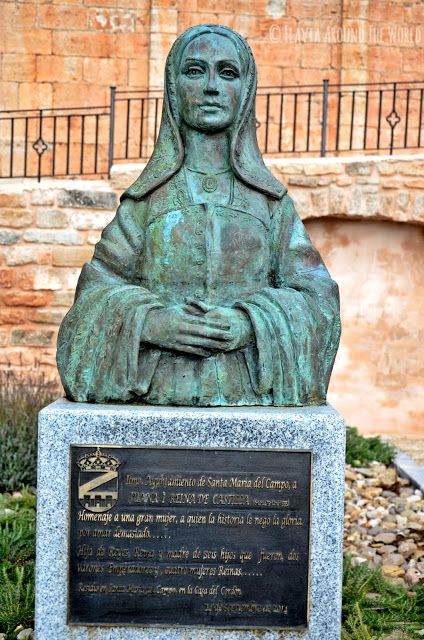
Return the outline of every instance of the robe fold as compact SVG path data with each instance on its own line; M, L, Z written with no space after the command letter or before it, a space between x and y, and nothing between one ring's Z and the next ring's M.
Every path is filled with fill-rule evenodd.
M102 402L117 401L199 406L240 405L298 406L324 403L340 335L338 287L329 275L317 251L312 245L288 195L275 199L260 193L235 178L233 192L227 206L193 203L181 171L142 200L125 197L114 219L104 230L91 262L84 265L78 284L74 304L61 325L58 341L58 367L67 396L76 401ZM249 346L204 358L158 348L143 342L143 324L149 311L165 306L183 304L186 298L199 298L211 304L240 308L250 319L255 339Z

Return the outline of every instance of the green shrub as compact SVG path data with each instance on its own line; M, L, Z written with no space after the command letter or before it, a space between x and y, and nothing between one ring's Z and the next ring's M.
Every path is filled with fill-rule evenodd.
M12 496L6 494L0 495L0 562L2 566L13 567L19 566L35 559L35 531L36 496L25 489L21 494Z
M5 634L8 640L14 638L13 630L20 624L26 627L32 625L34 614L35 589L34 584L35 538L35 509L36 499L34 494L25 490L21 494L12 496L5 494L0 496L0 632Z
M390 444L382 442L380 437L364 437L359 434L357 428L348 426L346 434L346 462L354 466L360 466L376 460L385 464L390 464L393 460L395 456L395 448Z
M37 415L39 411L59 395L59 388L56 382L47 380L44 374L38 369L24 378L17 375L10 369L0 371L0 492L17 490L26 485L35 486L36 482Z
M343 625L342 640L379 640L387 637L395 631L398 640L412 640L423 636L418 632L423 629L424 613L424 584L418 585L407 591L404 586L390 582L383 577L379 569L371 569L365 564L356 567L352 567L350 558L346 558L344 564L343 589Z

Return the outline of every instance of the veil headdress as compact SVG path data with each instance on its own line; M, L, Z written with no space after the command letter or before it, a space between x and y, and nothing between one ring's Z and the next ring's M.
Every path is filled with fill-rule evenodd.
M177 105L176 80L182 55L186 47L194 38L210 33L221 35L230 39L235 46L241 61L244 72L244 80L238 113L230 129L230 162L235 175L242 181L251 187L273 198L280 199L286 191L285 187L274 177L264 164L257 142L256 131L255 102L257 82L257 69L252 52L246 40L239 34L227 27L216 25L200 25L188 29L177 38L168 55L165 67L165 86L161 124L157 140L151 157L140 176L123 195L121 199L129 197L138 201L171 178L182 166L185 152L179 129L181 119Z

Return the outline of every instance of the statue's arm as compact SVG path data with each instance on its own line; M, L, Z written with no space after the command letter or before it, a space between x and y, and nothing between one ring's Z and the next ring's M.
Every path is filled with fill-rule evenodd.
M127 197L120 205L114 218L103 230L100 241L97 243L92 260L83 267L77 287L76 298L80 296L82 292L94 285L109 284L125 284L140 285L140 271L139 266L143 250L144 236L144 219L146 211L146 203L142 201L135 201Z
M91 262L84 265L79 280L74 304L62 322L59 333L57 356L58 368L67 396L73 400L102 402L116 399L127 400L144 393L150 383L160 352L150 349L140 349L141 337L146 315L161 304L156 295L139 285L139 260L143 250L143 217L146 204L126 199L120 206L114 219L104 230Z
M312 243L306 230L295 209L294 203L289 195L285 194L280 202L274 204L271 232L272 270L273 285L276 289L288 287L297 289L296 282L301 282L304 277L310 280L312 285L315 277L332 283L337 291L337 286L331 279L329 274L319 253Z
M285 195L282 200L274 203L270 234L271 252L271 268L269 285L255 292L237 304L249 317L255 332L255 346L244 351L250 374L258 393L272 392L275 404L289 405L318 404L324 402L330 375L340 336L339 302L337 285L331 278L318 252L312 244L289 196Z

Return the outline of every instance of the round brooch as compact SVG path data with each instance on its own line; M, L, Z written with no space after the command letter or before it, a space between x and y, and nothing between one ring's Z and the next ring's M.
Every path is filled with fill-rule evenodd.
M212 176L205 176L202 180L202 188L207 192L213 192L216 190L217 186L217 181L216 177Z

